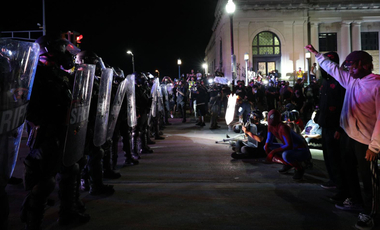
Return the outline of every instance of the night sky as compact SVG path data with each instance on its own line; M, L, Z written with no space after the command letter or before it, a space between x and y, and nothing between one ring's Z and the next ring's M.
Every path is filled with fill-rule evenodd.
M62 1L45 0L46 14L46 25L47 33L52 30L77 31L83 35L81 50L91 50L98 54L106 63L114 67L120 67L127 74L132 72L131 56L126 54L127 49L134 53L136 71L150 72L154 73L157 68L160 72L160 76L168 75L173 78L178 77L178 70L177 59L182 58L181 74L188 73L192 69L202 71L202 66L205 50L212 33L212 26L214 22L214 14L217 0L198 0L164 1L151 0L143 1L74 1L70 0ZM38 30L37 22L42 24L42 0L26 1L22 4L18 1L8 1L2 9L0 30L4 31L15 30Z

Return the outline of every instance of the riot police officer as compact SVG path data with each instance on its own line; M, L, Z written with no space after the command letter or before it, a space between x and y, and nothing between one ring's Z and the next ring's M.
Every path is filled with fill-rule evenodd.
M100 77L105 66L101 58L97 56L94 52L90 51L81 51L77 56L77 62L87 64L96 64L96 69L94 83L92 92L92 96L90 109L89 114L89 120L87 128L87 132L85 148L85 154L88 155L88 161L85 169L83 170L88 173L84 173L83 178L86 183L88 177L90 183L89 187L91 195L108 195L113 194L114 190L112 185L107 185L103 183L103 169L102 160L104 156L104 149L100 146L95 146L93 141L95 133L95 126L98 103L99 92L100 82Z
M64 225L77 222L82 223L89 221L90 217L89 215L79 212L76 205L76 195L77 177L79 173L79 167L76 163L70 166L63 166L62 158L63 156L63 144L65 140L66 128L65 124L67 114L71 101L71 91L73 87L73 77L66 71L74 67L74 60L73 55L78 52L75 46L64 39L58 34L51 34L39 38L36 42L40 44L40 61L38 65L33 87L33 91L27 111L27 115L26 119L30 127L29 145L30 151L24 162L25 166L25 182L26 190L29 191L23 203L22 208L21 219L26 225L26 229L39 229L41 225L48 196L54 190L55 184L55 177L58 172L59 176L59 197L61 201L59 216L59 224Z

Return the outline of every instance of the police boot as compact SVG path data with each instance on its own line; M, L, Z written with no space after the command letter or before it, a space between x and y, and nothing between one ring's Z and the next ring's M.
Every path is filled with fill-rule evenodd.
M115 139L114 138L112 145L112 166L111 164L112 170L116 170L117 163L118 157L118 151L119 137Z
M3 186L1 186L0 197L0 229L8 230L8 225L9 207L9 203L7 194L5 191L5 185Z
M30 193L29 193L23 202L21 210L21 221L26 224L25 225L25 230L40 230L44 214L46 203L46 199L38 198L34 195Z
M104 152L103 163L103 178L112 179L117 179L121 177L121 174L114 171L111 167L111 145L107 146L107 147Z
M89 190L90 195L98 196L99 195L109 195L113 194L114 191L113 186L109 185L104 185L103 182L102 162L101 161L103 157L103 150L100 148L96 148L92 154L93 154L89 161L89 165L90 185L90 192Z
M141 153L153 153L153 150L148 146L146 133L145 132L141 132L140 134L141 146Z
M131 152L132 158L136 160L140 159L141 147L141 141L140 136L138 131L134 131L132 135L131 146Z
M77 176L79 172L79 168L78 164L74 164L73 166L69 167L64 167L62 172L58 174L57 178L59 186L59 190L58 194L61 202L60 205L59 217L58 221L60 225L66 225L74 223L75 224L80 224L88 222L90 219L90 215L82 213L78 211L76 203L77 199L77 193L76 189L77 185Z
M151 135L150 129L149 126L146 130L146 134L147 142L148 146L150 144L156 144L156 142L155 142L150 139Z

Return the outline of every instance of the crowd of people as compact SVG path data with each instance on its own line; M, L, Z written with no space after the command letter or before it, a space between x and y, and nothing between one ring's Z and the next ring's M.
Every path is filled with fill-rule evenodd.
M321 143L329 180L320 186L326 189L336 188L338 192L330 198L339 209L361 211L356 227L360 229L372 229L378 203L378 172L377 159L380 149L379 124L379 76L372 73L372 57L364 51L353 51L339 67L339 55L333 51L322 55L309 44L306 48L315 55L321 69L320 80L312 76L310 84L306 85L302 74L292 87L288 82L277 80L276 71L269 77L256 77L246 84L240 80L231 88L222 76L216 76L211 83L202 73L191 73L173 81L168 75L159 80L149 73L136 73L126 76L120 68L110 67L92 51L82 51L58 34L50 34L36 40L40 46L39 61L35 75L33 88L26 113L29 153L25 159L25 188L28 192L22 205L21 218L27 229L40 229L49 196L58 183L60 201L59 224L85 223L91 220L79 195L82 190L94 196L112 195L115 191L112 185L105 184L102 178L117 179L121 176L116 170L118 155L118 142L122 141L126 167L138 165L142 154L154 153L149 145L156 143L152 139L163 140L162 131L165 126L170 125L169 119L179 115L183 123L188 122L187 114L193 115L197 126L204 127L209 117L209 129L219 129L218 119L227 114L229 96L237 95L234 113L238 118L235 127L248 138L235 142L231 157L235 159L256 158L265 158L264 163L278 163L284 165L278 172L285 173L294 168L293 180L301 180L311 161L310 144ZM2 216L6 218L9 214L6 208ZM6 201L6 194L1 196L2 202ZM1 224L6 229L6 219ZM314 64L313 76L317 75ZM360 185L363 181L363 196ZM71 138L75 138L75 142L70 142ZM74 148L78 151L66 151Z
M373 229L377 215L379 187L378 168L378 154L380 150L379 121L379 89L380 85L379 76L372 73L373 67L372 56L363 51L355 51L349 54L341 66L339 66L339 56L335 51L322 54L315 50L312 44L304 47L315 55L321 69L321 77L319 81L313 80L310 85L303 87L302 78L298 79L296 84L292 87L282 81L276 89L271 82L266 88L258 84L245 88L240 84L236 92L242 100L238 102L237 111L242 126L241 130L248 138L237 141L233 148L235 152L231 156L236 159L258 157L265 157L265 163L279 163L283 165L278 173L286 173L293 167L295 171L293 178L297 180L302 179L305 168L311 159L310 146L313 140L318 140L322 145L323 154L329 180L320 187L327 189L336 189L337 193L329 198L337 209L359 212L358 219L355 225L356 229ZM266 109L270 111L264 118L260 113ZM266 120L267 127L263 127L259 120Z

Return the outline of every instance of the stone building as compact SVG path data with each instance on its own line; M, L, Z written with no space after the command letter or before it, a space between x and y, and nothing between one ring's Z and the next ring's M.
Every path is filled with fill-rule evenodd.
M375 73L380 73L379 52L380 8L380 0L252 0L234 0L237 9L233 14L233 34L234 54L236 58L236 80L245 79L245 65L244 54L248 54L248 70L261 71L263 75L276 69L284 80L292 81L296 72L300 67L306 73L309 68L315 61L314 54L308 59L304 47L308 44L313 44L319 52L335 51L340 55L341 64L350 52L356 50L365 50L373 56ZM219 0L215 12L215 21L212 29L213 33L205 52L205 61L208 65L208 71L212 74L216 71L222 72L228 79L232 80L231 49L231 17L226 11L227 0Z

